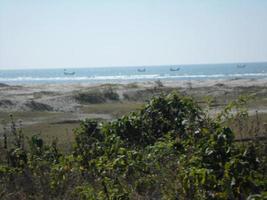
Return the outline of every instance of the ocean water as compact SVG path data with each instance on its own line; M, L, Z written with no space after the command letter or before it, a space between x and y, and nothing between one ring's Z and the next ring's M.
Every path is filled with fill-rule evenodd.
M35 83L88 83L112 83L129 82L161 80L193 80L216 79L254 78L258 79L267 78L267 62L263 63L241 63L246 65L243 68L237 67L237 64L210 64L188 65L182 65L172 66L170 65L154 66L119 67L93 68L72 68L66 69L66 72L75 72L75 75L65 75L63 69L49 69L5 70L0 70L0 83L14 84ZM170 71L171 68L175 69L175 68L179 67L180 71ZM145 69L144 73L137 69Z

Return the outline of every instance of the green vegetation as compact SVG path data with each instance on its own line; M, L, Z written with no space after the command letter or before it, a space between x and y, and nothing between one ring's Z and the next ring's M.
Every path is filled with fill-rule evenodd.
M74 132L75 136L72 152L64 154L60 151L55 140L49 145L45 143L43 139L35 135L28 139L25 138L19 125L14 124L12 117L10 131L6 130L1 141L0 170L0 199L130 199L217 199L267 199L267 159L266 155L267 145L266 141L254 141L243 144L234 143L234 133L228 125L241 119L245 120L247 116L245 107L246 99L242 98L226 106L224 110L215 117L210 117L208 113L198 106L191 98L173 93L167 96L162 96L154 98L140 110L121 117L111 122L100 122L86 119ZM231 111L236 108L236 113Z
M118 101L119 99L119 95L114 91L113 91L112 87L110 87L103 90L97 90L97 89L89 91L83 92L78 93L75 97L75 99L81 103L92 103L90 104L104 103L108 101Z
M50 106L42 103L39 103L33 100L30 101L25 103L25 105L31 109L31 110L38 111L51 111L54 109Z
M22 120L22 130L25 137L30 137L36 134L39 134L45 142L50 142L56 138L58 138L58 146L65 151L72 148L70 144L74 142L74 136L73 129L78 128L80 124L81 118L85 117L100 121L105 121L105 116L109 119L114 119L126 114L132 111L139 109L143 106L143 103L135 102L115 102L110 102L98 104L89 104L83 105L80 109L80 113L65 112L58 112L36 111L14 112L12 113L16 123ZM0 135L4 126L5 128L10 120L9 113L5 112L0 112ZM79 113L81 116L79 118Z
M133 101L144 102L149 100L153 97L162 95L163 94L168 94L175 90L176 89L164 87L164 90L162 87L164 86L156 86L158 87L143 89L131 91L129 90L124 92L123 95L124 100L130 101L133 102ZM158 84L160 84L159 82Z
M120 117L132 111L134 111L140 109L144 104L145 103L133 102L113 102L109 103L97 104L83 106L82 111L85 113L105 114L108 114L112 116L113 117Z

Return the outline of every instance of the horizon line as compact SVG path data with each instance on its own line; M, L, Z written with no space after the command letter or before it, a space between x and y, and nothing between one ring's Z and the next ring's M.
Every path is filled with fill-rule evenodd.
M170 66L175 66L180 65L178 66L199 65L211 65L230 64L243 64L262 63L267 63L267 59L266 61L255 61L237 62L223 62L205 63L206 62L200 63L193 63L175 64L158 64L140 65L119 65L101 66L86 66L72 67L62 66L54 67L56 66L50 67L28 67L30 68L23 66L25 67L21 67L1 68L0 66L0 70L32 70L53 69L84 69L93 68L91 69L100 68L110 68L135 67L151 67Z

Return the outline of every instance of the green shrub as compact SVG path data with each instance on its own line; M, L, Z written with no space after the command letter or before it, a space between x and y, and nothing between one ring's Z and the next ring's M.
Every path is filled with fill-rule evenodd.
M104 97L109 100L116 101L120 100L119 99L119 97L118 93L116 93L111 87L106 89L103 91L103 93Z
M224 125L231 107L227 108L218 118L211 118L190 98L173 93L169 95L154 98L142 109L114 121L102 123L90 120L82 121L80 128L75 130L75 138L74 151L69 155L61 155L58 151L56 144L46 145L40 137L35 136L30 139L29 149L23 148L23 137L13 128L15 139L13 148L6 149L7 154L13 162L1 162L0 167L0 194L5 198L18 191L22 192L28 199L185 199L262 199L266 198L267 184L266 172L267 167L266 150L266 143L253 142L242 145L234 144L234 134L231 129Z
M79 101L81 103L90 103L94 104L99 103L104 103L106 100L103 95L100 91L89 91L91 92L78 93L75 97L75 99Z
M75 97L75 99L81 103L92 103L90 104L104 103L108 101L118 101L119 99L119 95L111 88L107 88L103 90L94 90L86 92L82 92L78 93Z

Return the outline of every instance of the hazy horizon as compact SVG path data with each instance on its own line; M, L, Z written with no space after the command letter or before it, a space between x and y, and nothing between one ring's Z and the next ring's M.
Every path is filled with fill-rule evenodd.
M116 65L104 66L59 66L39 67L29 66L22 68L24 67L11 67L7 68L3 67L0 67L0 70L23 70L42 69L46 70L47 69L85 69L104 68L122 68L124 67L131 68L141 67L139 68L146 67L166 67L167 69L171 67L184 67L182 68L189 66L201 66L206 65L206 66L210 65L214 65L219 66L217 65L237 64L235 65L244 64L255 64L260 63L258 64L266 63L267 65L267 61L257 61L253 62L231 62L211 63L186 63L178 64L174 63L166 64L144 65L122 65L114 66Z
M65 68L115 67L132 66L170 65L237 63L267 62L267 1L261 0L249 1L251 0L221 1L208 0L202 1L191 0L183 1L168 0L163 2L158 0L139 0L132 2L119 0L109 1L102 0L97 2L81 0L73 1L54 1L50 0L44 1L29 0L22 2L18 0L0 0L0 69Z

